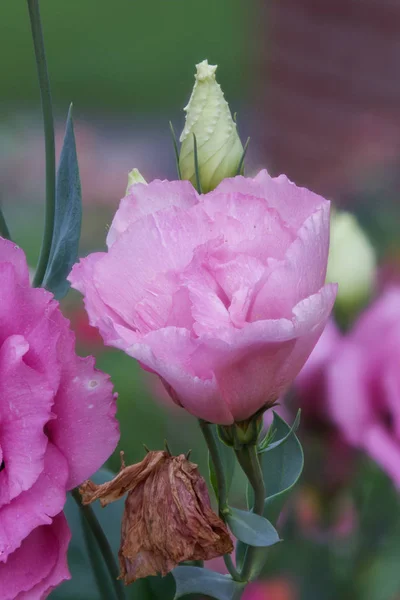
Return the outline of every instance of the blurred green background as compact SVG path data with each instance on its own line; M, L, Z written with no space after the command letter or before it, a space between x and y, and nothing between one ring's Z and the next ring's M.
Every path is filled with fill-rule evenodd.
M219 78L229 98L243 98L251 76L249 68L252 46L251 27L255 6L252 2L246 3L241 0L204 0L200 3L194 0L154 0L150 2L91 0L42 0L41 7L54 100L57 109L65 110L68 102L73 100L78 110L91 116L100 115L125 116L129 119L137 113L161 111L174 117L187 98L192 82L195 64L205 58L221 66ZM1 5L0 34L3 60L1 101L10 107L32 109L37 103L37 86L27 12L25 2L8 2Z

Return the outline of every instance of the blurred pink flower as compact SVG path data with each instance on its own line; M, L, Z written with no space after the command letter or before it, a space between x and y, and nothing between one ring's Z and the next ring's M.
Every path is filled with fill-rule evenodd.
M326 421L330 419L327 410L326 387L326 377L327 369L335 354L337 349L340 345L341 335L333 319L330 319L321 336L308 359L295 380L294 386L300 400L300 405L302 410L303 418L308 419L316 419Z
M0 310L0 562L1 600L33 600L45 598L53 587L69 577L66 556L70 535L63 511L67 491L78 485L101 466L116 446L119 437L117 423L114 417L116 408L111 383L107 375L95 370L93 358L79 358L74 352L74 337L56 302L46 290L30 288L27 264L22 250L10 242L0 238L0 279L2 292Z
M239 177L224 180L213 192L199 196L188 181L157 181L132 186L128 195L122 200L108 234L108 252L91 254L74 267L70 277L73 286L84 294L91 324L98 327L106 343L122 349L162 378L173 399L195 416L215 423L228 424L248 418L262 407L272 405L293 380L308 357L324 328L334 303L336 285L324 285L329 241L329 202L303 188L298 188L285 177L272 178L263 170L254 179Z
M396 286L389 289L362 314L349 334L344 337L328 371L329 400L332 417L349 443L365 450L393 480L396 485L400 487L400 291L400 287Z
M243 593L242 600L297 600L298 596L293 584L284 578L277 578L266 581L259 581L249 584Z
M317 488L309 486L305 486L298 491L295 497L294 509L296 516L296 522L300 532L304 538L311 539L319 543L324 542L328 543L345 538L352 534L357 524L357 515L353 501L350 495L342 494L336 494L329 499L330 510L326 511L326 499Z

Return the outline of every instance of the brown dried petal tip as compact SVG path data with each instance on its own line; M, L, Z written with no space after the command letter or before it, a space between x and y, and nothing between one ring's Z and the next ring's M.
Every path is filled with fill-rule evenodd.
M99 498L103 507L128 492L122 523L121 544L119 554L121 577L127 585L137 579L158 574L165 575L181 562L191 560L208 560L233 551L233 544L226 527L222 520L212 511L206 485L195 464L188 461L184 455L174 457L163 451L150 451L141 463L122 468L118 475L108 483L99 486L87 480L80 488L83 503L88 504Z

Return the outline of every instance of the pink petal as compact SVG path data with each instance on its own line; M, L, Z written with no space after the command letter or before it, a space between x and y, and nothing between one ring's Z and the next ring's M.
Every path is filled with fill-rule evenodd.
M64 515L61 513L53 519L52 524L39 527L33 530L14 553L10 555L6 563L0 563L0 579L2 586L2 600L42 600L55 587L65 580L70 578L67 562L67 549L71 535Z
M69 474L66 489L71 489L89 477L100 468L114 450L119 440L118 424L115 418L116 408L116 397L113 393L113 387L108 375L94 368L94 359L90 357L82 358L75 355L74 334L68 329L68 323L59 311L59 325L62 330L62 350L63 354L61 380L55 399L53 409L56 418L49 423L47 429L48 438L63 452L68 464Z
M249 319L253 320L272 319L282 317L290 318L292 307L305 298L316 293L323 286L326 275L326 269L329 246L329 205L326 201L323 206L309 217L298 231L295 241L290 246L283 261L271 261L271 272L264 285L258 293L250 310Z
M0 263L8 263L12 265L14 273L16 274L16 279L19 285L24 286L29 286L29 273L24 253L15 243L0 237Z
M6 562L9 555L17 549L28 535L37 527L51 524L52 518L62 511L66 499L65 486L68 475L68 467L65 459L59 450L49 442L45 455L43 471L31 488L20 494L9 503L1 508L0 515L0 562Z
M115 324L124 325L124 321L102 301L94 277L94 272L96 264L105 256L105 253L94 253L75 264L68 278L74 288L80 291L84 296L84 301L87 312L89 316L89 321L92 326L98 327L103 338L107 344L113 345L113 342L119 339L119 335L115 331Z
M122 320L134 329L138 326L136 305L146 298L148 305L153 305L156 311L164 311L164 321L168 317L172 304L171 297L177 288L172 279L164 278L160 284L160 275L181 270L192 260L194 248L206 241L212 232L212 223L200 206L195 206L189 211L180 210L175 207L149 215L134 223L118 238L118 242L113 245L106 256L96 263L93 275L96 286L104 303L119 315Z
M265 405L274 402L291 383L300 370L316 343L329 317L336 295L336 286L325 286L319 293L301 302L293 311L293 321L284 319L260 321L245 325L242 330L234 329L227 331L217 339L211 335L200 338L199 348L193 356L192 362L198 368L213 370L222 396L236 420L245 420Z
M170 392L175 401L188 410L192 414L209 422L229 424L233 422L232 416L228 408L221 398L212 374L208 377L199 377L193 370L191 363L191 357L197 346L196 340L192 339L188 330L169 327L148 334L141 339L140 343L133 345L126 352L138 360L149 369L160 375L170 388Z
M375 421L375 413L370 401L370 391L368 375L365 369L364 350L350 341L344 340L341 345L327 371L327 380L329 409L333 420L349 442L357 446L361 443L365 431Z
M30 348L27 342L21 335L15 335L7 338L0 349L0 411L1 437L0 441L5 468L0 472L0 507L31 487L39 476L43 469L45 452L47 445L47 438L43 430L46 424L51 417L51 409L53 402L53 391L43 380L43 376L35 371L25 364L24 358Z
M247 193L243 194L237 192L228 194L219 192L220 186L214 191L201 197L201 202L206 212L213 220L217 226L219 232L223 233L226 243L237 252L248 253L265 262L268 257L283 258L289 245L293 241L295 232L290 230L283 221L278 211L269 207L264 199L253 197Z
M240 193L264 199L269 207L277 210L284 221L291 228L297 230L311 213L323 206L327 201L323 198L304 188L298 187L293 183L284 175L273 178L268 174L266 170L261 170L254 179L247 178L240 176L230 179L223 180L214 193L222 192L227 193Z
M110 248L118 237L133 223L145 216L173 206L184 209L188 209L198 203L198 197L197 193L189 181L165 181L155 180L148 184L136 184L131 187L127 196L122 199L114 218L107 237L107 244Z

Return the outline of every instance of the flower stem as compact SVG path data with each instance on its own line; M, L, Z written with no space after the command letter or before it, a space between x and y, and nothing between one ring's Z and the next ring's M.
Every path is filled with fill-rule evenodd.
M225 517L224 510L227 506L227 489L223 466L216 438L216 434L211 425L205 421L199 419L200 428L205 439L215 471L218 495L218 503L219 515L225 523ZM232 578L236 581L241 581L241 578L233 563L231 556L227 553L223 558L227 569Z
M97 518L91 506L87 505L82 505L81 498L78 490L74 489L71 493L75 501L82 513L96 541L103 558L111 579L116 600L125 600L125 590L122 582L119 578L119 570L109 543Z
M1 206L0 207L0 236L1 236L6 239L11 240L11 236L6 222L2 211Z
M249 482L253 489L254 493L254 501L253 512L259 516L263 516L265 498L266 494L264 481L256 445L244 445L235 451L238 461L247 477ZM261 552L265 555L265 548L260 548L248 546L242 569L240 575L243 581L247 581L253 576L258 574L259 568L262 564Z
M44 129L46 166L46 195L45 226L40 254L33 283L36 288L42 284L49 258L53 236L55 210L56 188L56 169L55 150L54 125L50 87L45 51L43 34L39 6L39 0L27 0L31 26L41 98Z

